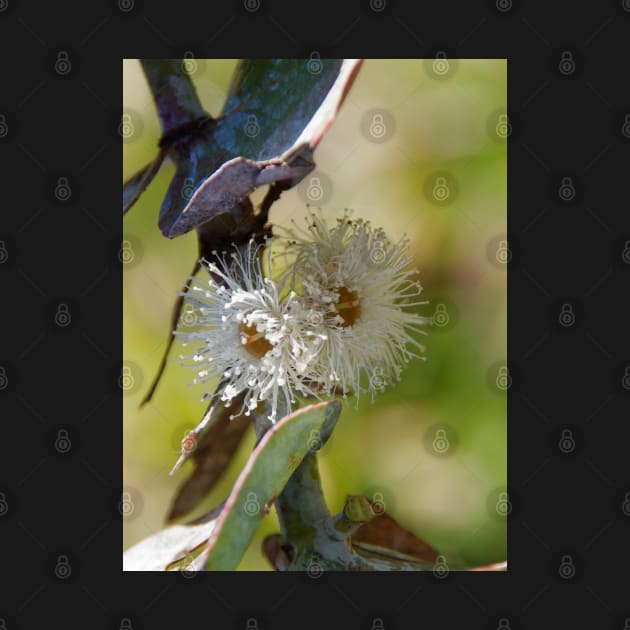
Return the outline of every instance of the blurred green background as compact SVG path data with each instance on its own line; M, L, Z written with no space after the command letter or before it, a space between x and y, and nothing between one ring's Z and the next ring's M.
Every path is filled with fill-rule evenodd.
M505 371L507 274L504 264L507 210L507 154L506 150L507 64L505 60L448 60L446 66L435 66L433 60L366 60L336 120L314 154L325 195L320 203L325 217L336 218L346 207L384 229L393 241L407 233L429 305L421 312L436 316L426 341L426 361L415 361L404 371L402 381L375 401L346 402L338 427L318 458L325 492L332 513L341 509L346 494L364 494L380 501L401 524L434 546L450 561L479 565L506 559L506 520L502 512L507 470ZM196 239L193 233L168 241L157 229L157 215L175 167L168 162L124 220L124 232L133 252L133 260L124 266L124 358L133 364L134 385L124 396L123 451L124 487L134 502L134 511L124 519L124 549L161 528L177 486L190 471L190 462L172 478L167 475L177 457L182 438L201 419L206 407L199 399L206 388L189 386L193 372L171 362L151 403L139 410L139 404L154 374L170 332L171 307L196 257ZM123 180L154 158L159 137L158 117L138 61L126 60L123 65L124 107L135 129L123 145ZM197 60L192 76L205 109L215 116L222 106L236 60ZM192 516L204 513L225 498L255 442L251 428L237 455L219 484ZM274 224L289 226L291 217L301 223L305 214L305 185L284 194L269 215ZM260 550L262 539L279 528L272 509L239 566L243 570L271 570ZM376 122L386 125L372 136L369 128ZM175 344L170 359L176 359L180 348ZM258 191L252 199L259 202L265 192Z

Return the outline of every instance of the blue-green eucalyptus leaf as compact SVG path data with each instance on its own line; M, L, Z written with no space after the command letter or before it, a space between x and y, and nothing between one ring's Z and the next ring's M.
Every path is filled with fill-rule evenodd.
M310 451L313 432L317 432L324 439L330 434L340 414L341 405L337 400L311 405L299 410L277 422L262 438L254 450L234 486L217 520L207 545L208 556L206 566L207 570L234 570L240 561L262 519L267 513L295 470Z

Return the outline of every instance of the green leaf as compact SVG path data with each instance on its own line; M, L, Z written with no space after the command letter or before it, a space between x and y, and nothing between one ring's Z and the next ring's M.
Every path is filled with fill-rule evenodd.
M342 406L337 400L308 406L280 420L265 434L254 450L235 484L213 529L207 546L208 556L206 566L207 570L234 570L240 561L262 519L267 513L292 474L312 448L312 436L317 433L323 440L329 435L337 421Z
M315 69L310 59L255 59L239 61L222 114L194 142L178 148L176 154L177 171L160 213L160 229L169 238L183 234L230 210L240 201L260 186L282 181L289 186L295 185L314 168L313 151L331 124L360 66L360 61L335 59L318 60ZM192 193L187 199L182 198L181 191L187 181Z
M127 211L154 177L167 152L176 165L176 172L160 210L159 227L168 238L181 235L227 212L260 186L282 181L286 188L295 185L314 168L312 153L331 124L360 67L361 60L251 59L240 61L236 68L224 107L219 117L214 119L202 109L190 78L184 73L179 60L142 60L144 71L152 91L162 126L161 152L159 158L124 185L123 210Z
M142 60L159 114L163 133L160 146L176 164L176 171L160 211L159 226L164 235L171 238L184 234L223 214L228 213L259 186L282 182L285 188L295 185L314 168L313 151L333 121L360 66L360 60L252 59L239 61L222 113L216 120L203 111L189 77L183 73L178 60ZM125 184L124 209L128 209L150 182L163 159L159 159Z

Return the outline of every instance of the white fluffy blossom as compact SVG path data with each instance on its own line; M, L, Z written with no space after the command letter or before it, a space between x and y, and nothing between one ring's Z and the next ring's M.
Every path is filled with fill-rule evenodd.
M325 392L340 390L343 395L369 392L372 397L399 378L403 367L425 347L413 335L426 333L421 327L431 322L431 317L423 317L409 309L429 302L417 300L422 290L420 283L412 279L418 272L408 266L411 261L406 254L408 241L405 237L396 243L390 242L382 229L373 228L369 222L359 219L353 220L347 213L330 229L321 216L311 213L307 216L308 232L291 230L286 252L294 255L294 287L299 287L304 300L313 308L322 312L324 343L314 360L313 372Z
M414 309L428 302L419 300L422 288L406 254L408 239L391 242L382 230L361 219L351 219L347 213L329 228L320 215L309 213L307 230L290 231L291 239L285 239L285 262L289 263L279 283L271 278L271 243L267 243L266 272L261 262L261 248L252 241L229 254L213 255L217 262L203 261L207 276L194 278L185 295L185 312L175 333L192 352L180 359L197 370L194 383L221 382L216 396L228 405L242 394L243 406L233 415L249 414L264 400L271 406L270 420L275 421L279 407L291 410L296 395L317 397L336 393L360 395L367 392L373 397L399 378L403 367L425 349L417 338L432 319L417 314ZM284 288L290 278L290 291Z
M186 300L185 314L175 334L182 338L184 347L193 346L192 354L181 356L183 363L194 367L197 373L194 383L224 380L224 385L217 394L228 405L244 391L244 407L233 415L245 412L246 416L263 401L269 401L272 409L270 419L275 422L280 395L285 398L286 408L290 410L296 394L317 395L308 384L316 379L311 367L324 339L316 327L321 318L303 303L293 291L281 300L282 284L278 285L263 271L260 256L260 247L251 242L234 250L230 255L216 256L218 263L203 261L207 275L204 282L198 277L194 279L184 296ZM270 263L271 249L269 245L267 262Z

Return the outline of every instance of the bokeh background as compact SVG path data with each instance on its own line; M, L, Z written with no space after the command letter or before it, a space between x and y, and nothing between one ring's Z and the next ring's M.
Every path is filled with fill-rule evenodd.
M292 217L302 222L307 201L322 208L325 217L336 218L346 208L384 228L393 241L407 233L429 304L422 312L435 318L426 341L426 361L415 361L404 371L402 381L374 402L346 403L334 434L318 455L324 488L331 512L341 510L346 494L363 494L380 501L401 524L431 544L450 561L478 565L506 559L507 387L506 355L507 225L507 62L503 60L366 60L336 120L315 153L317 170L273 205L269 219L275 224L288 226ZM151 403L139 410L139 404L157 368L170 331L171 309L177 292L192 268L197 251L194 232L169 241L157 229L157 214L175 168L168 162L124 220L124 232L130 254L124 268L124 354L134 383L124 395L123 445L124 487L135 508L124 518L123 549L160 529L177 487L190 471L188 462L174 478L167 474L177 458L182 437L201 419L206 405L199 400L205 388L189 386L193 373L171 362ZM123 181L154 157L159 136L157 115L138 60L125 60L123 68L125 120L133 126L123 142ZM195 60L189 67L205 110L214 115L220 112L236 60ZM192 516L203 514L225 498L255 442L251 429L223 479ZM262 539L279 528L272 509L239 566L243 570L271 570L261 551ZM175 345L170 358L176 359L180 349ZM252 198L261 201L264 190Z

